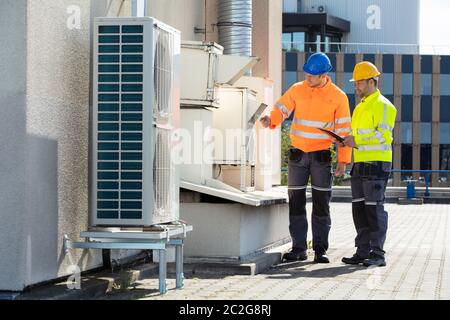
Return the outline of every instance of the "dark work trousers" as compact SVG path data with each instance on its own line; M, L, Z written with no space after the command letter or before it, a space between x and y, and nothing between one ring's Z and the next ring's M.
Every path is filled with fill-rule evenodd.
M326 150L306 153L298 149L293 148L289 151L288 174L289 216L289 229L293 244L294 249L307 250L307 237L308 225L306 209L306 190L310 176L311 177L312 199L313 204L312 215L312 222L313 248L315 252L321 254L326 252L328 248L328 237L331 226L331 222L329 204L331 197L332 176L331 169L331 154L330 150Z
M386 234L388 225L388 213L384 210L385 192L387 183L391 167L391 162L362 162L354 164L351 172L352 206L353 219L357 234L355 241L355 245L357 248L357 254L363 257L367 257L371 253L379 256L384 257L385 252L383 248L386 238Z

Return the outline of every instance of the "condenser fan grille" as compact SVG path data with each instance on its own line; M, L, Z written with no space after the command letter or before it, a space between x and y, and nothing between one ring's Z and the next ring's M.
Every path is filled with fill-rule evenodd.
M170 131L165 129L156 128L154 161L153 171L154 185L154 192L155 214L159 216L167 215L171 210L171 195L172 197L171 189L174 185L173 169L170 157Z
M154 114L155 118L168 118L172 112L172 99L171 94L172 90L173 70L173 64L172 55L174 44L174 35L162 29L155 29L155 49L154 72L155 98L155 105Z

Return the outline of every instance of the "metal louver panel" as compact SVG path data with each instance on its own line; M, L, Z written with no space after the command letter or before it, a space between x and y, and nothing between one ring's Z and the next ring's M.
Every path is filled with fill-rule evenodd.
M175 170L170 161L170 134L174 128L170 124L173 105L177 101L171 101L173 94L173 66L174 58L169 46L159 45L162 48L167 48L167 52L160 48L160 61L157 56L159 40L157 38L160 23L152 18L97 18L95 26L93 139L93 155L92 200L91 209L94 225L113 226L148 226L153 224L172 221L178 219L178 206L172 204L169 200L176 197L169 193L178 193L177 184ZM166 129L162 135L155 126L159 118L164 118ZM179 36L175 29L171 37Z

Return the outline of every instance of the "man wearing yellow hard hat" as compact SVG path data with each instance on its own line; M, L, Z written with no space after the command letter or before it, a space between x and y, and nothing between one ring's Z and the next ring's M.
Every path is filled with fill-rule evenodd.
M357 105L352 116L352 135L345 138L343 144L349 147L353 147L353 166L351 171L352 207L353 219L357 234L355 239L356 253L351 257L343 257L342 262L349 264L362 264L366 266L386 266L384 247L388 223L388 214L384 209L385 191L392 164L392 134L395 122L396 109L392 103L382 95L378 87L378 82L380 74L376 66L369 62L364 61L357 64L354 69L352 82L354 82L356 94L361 98L361 102Z

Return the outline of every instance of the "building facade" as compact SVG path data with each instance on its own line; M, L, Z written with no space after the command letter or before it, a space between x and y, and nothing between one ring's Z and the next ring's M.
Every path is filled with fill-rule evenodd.
M403 54L419 54L420 12L420 0L338 0L283 0L283 37L284 47L308 52L318 50L320 42L323 42L322 51L353 53L380 53Z

